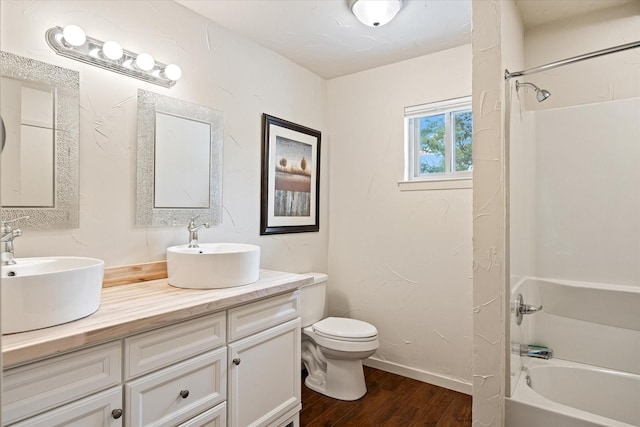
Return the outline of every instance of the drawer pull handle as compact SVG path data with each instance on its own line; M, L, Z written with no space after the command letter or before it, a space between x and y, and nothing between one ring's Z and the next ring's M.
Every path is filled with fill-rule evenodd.
M113 418L115 419L119 419L123 414L123 410L121 409L114 409L111 413Z
M189 390L182 390L181 389L180 394L181 397L186 399L189 395Z
M234 358L232 362L233 362L233 364L237 366L238 365L241 363L241 359L239 358Z

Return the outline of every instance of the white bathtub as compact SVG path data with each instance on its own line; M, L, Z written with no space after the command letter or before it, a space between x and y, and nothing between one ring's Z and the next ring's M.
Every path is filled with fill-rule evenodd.
M556 359L549 360L527 359L523 374L519 379L512 397L506 399L506 427L640 427L640 375L627 373ZM527 377L531 379L527 386Z

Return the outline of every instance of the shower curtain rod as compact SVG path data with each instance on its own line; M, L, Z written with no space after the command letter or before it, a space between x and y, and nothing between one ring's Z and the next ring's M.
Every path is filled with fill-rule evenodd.
M509 80L511 78L535 73L556 68L562 66L610 54L640 47L640 40L629 43L576 56L536 67L521 71L514 72L510 72L505 68L505 80Z

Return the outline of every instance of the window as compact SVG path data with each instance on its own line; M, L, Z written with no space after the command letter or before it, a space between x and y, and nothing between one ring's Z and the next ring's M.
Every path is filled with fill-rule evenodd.
M405 133L406 155L405 179L409 181L414 180L470 178L472 174L472 124L471 97L466 97L434 103L405 108Z

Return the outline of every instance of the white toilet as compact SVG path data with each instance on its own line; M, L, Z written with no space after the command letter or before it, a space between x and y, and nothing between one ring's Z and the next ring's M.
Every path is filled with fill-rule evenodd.
M306 386L313 390L333 398L343 400L357 400L366 393L366 389L362 361L373 354L379 346L377 329L370 323L348 318L329 317L323 320L325 305L327 275L320 273L308 273L314 275L314 282L301 288L300 303L302 322L302 360L308 372L305 382Z

